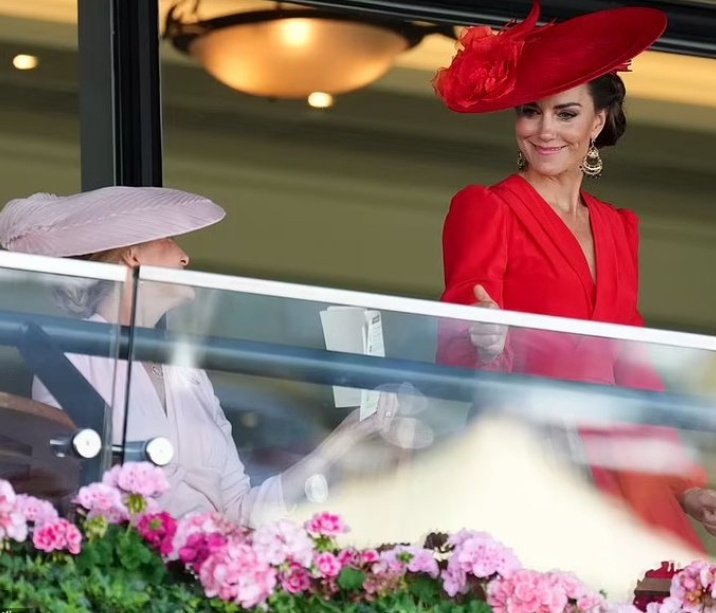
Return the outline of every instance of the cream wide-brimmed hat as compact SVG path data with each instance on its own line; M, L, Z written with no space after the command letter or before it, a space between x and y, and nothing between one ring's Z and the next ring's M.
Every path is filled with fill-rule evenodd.
M184 234L215 224L224 218L225 210L205 197L170 188L112 186L68 196L40 193L24 198L11 200L0 213L0 245L8 250L57 257L80 256Z

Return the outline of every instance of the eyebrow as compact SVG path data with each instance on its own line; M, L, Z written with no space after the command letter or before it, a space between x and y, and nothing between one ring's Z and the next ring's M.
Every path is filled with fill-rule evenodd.
M561 104L553 106L554 109L561 110L570 107L582 107L581 103L577 102L569 102ZM518 108L528 108L530 107L535 108L539 108L538 102L532 102L522 105Z

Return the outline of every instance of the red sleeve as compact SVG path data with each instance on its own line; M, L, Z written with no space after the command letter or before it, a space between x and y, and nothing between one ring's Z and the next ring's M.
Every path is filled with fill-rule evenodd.
M442 296L443 301L468 305L475 304L474 285L481 284L500 307L504 307L503 296L503 279L507 264L509 213L505 204L486 187L474 185L463 189L454 196L443 228L443 251L445 284L446 288ZM510 358L509 337L503 354L488 364L481 363L469 336L469 324L452 320L445 320L440 323L437 360L441 363L460 367L477 367L501 370L509 369Z
M650 363L645 346L635 343L625 343L625 349L615 363L615 380L617 385L630 388L654 391L665 391L665 386L660 376ZM707 475L703 468L694 464L689 475L664 477L668 482L670 488L679 499L686 490L696 487L704 487L707 482ZM636 214L627 210L619 210L623 223L638 275L639 263L639 220ZM650 431L653 438L676 442L680 441L680 435L677 430L668 428L642 428L645 434ZM635 310L631 325L643 327L644 321L639 311Z
M443 248L445 291L442 297L442 301L472 305L475 301L473 289L476 284L482 284L493 299L503 308L503 279L507 264L507 207L484 186L468 186L453 197L443 230Z

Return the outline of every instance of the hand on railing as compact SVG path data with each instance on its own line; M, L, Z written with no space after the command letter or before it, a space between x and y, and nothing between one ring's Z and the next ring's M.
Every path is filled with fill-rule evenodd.
M682 496L682 505L685 511L696 520L702 523L705 529L711 534L716 536L716 491L708 488L693 488L685 492Z
M470 331L470 338L473 346L477 349L480 359L486 362L491 362L503 353L505 346L507 331L507 327L499 324L477 323L471 326ZM475 305L482 308L493 309L500 309L499 305L492 298L482 285L477 284L474 288L474 294L477 301Z

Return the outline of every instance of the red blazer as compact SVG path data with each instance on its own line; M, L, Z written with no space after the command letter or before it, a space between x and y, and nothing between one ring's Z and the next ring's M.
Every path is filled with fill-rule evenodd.
M464 304L475 304L473 286L481 284L502 309L630 325L644 325L638 308L638 219L633 212L614 208L583 192L582 197L589 210L595 249L596 283L577 239L553 209L524 178L515 175L492 187L470 185L454 196L444 225L443 244L446 289L441 300ZM441 325L437 360L456 366L516 372L560 379L663 391L663 383L646 361L638 344L569 334L510 328L503 354L489 363L482 363L469 338L469 324L449 323ZM596 468L591 469L597 486L626 500L647 521L677 534L694 547L703 548L678 501L684 490L705 483L703 472L695 467L689 478L651 477ZM674 431L651 428L630 428L631 432L672 439L678 437ZM584 436L587 454L589 437Z

